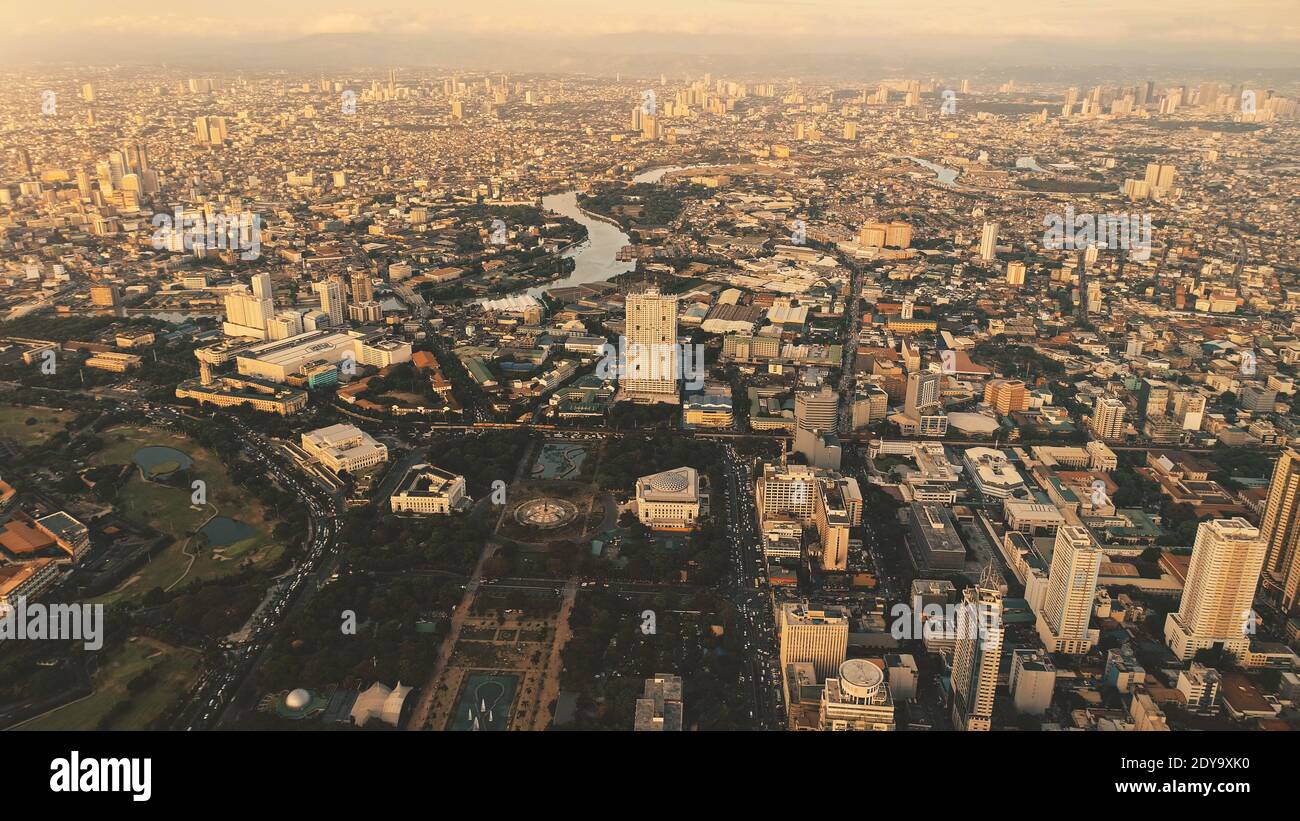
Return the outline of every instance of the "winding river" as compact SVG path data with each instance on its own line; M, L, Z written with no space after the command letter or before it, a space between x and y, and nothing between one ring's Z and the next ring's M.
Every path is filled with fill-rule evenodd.
M578 204L576 191L571 190L542 197L543 208L569 218L585 226L588 232L588 240L565 252L562 257L574 259L575 267L572 273L558 280L524 290L525 294L539 297L545 292L553 289L606 281L615 276L634 270L636 262L616 260L619 250L631 243L631 239L616 224L583 212ZM656 183L669 173L697 166L676 166L650 169L633 177L632 183Z

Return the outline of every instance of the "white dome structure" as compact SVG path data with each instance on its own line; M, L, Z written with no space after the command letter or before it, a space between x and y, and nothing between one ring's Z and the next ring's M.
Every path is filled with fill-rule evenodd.
M840 688L848 696L870 702L875 698L885 680L884 671L866 659L849 659L842 663L839 669Z
M285 698L285 707L291 710L301 710L307 707L311 703L312 697L308 690L302 688L298 688L291 691Z

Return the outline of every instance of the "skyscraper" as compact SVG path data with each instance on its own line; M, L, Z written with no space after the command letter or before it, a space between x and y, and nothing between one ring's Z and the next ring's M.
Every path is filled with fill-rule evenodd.
M224 300L226 319L223 325L223 331L227 336L246 337L258 339L266 339L268 325L273 315L273 301L270 295L271 290L269 274L263 273L254 276L252 280L253 286L251 294L248 286L240 285L235 286L226 293Z
M1241 517L1203 522L1198 529L1188 574L1178 612L1168 614L1165 625L1165 642L1179 659L1190 661L1198 651L1221 645L1224 650L1240 658L1249 648L1249 636L1254 595L1264 563L1267 546L1258 529Z
M977 585L966 589L957 611L956 640L953 653L952 684L952 718L955 729L967 731L986 731L990 729L1003 641L1002 610L1004 600L992 565L986 567Z
M1093 432L1100 438L1106 440L1117 440L1123 437L1125 426L1124 420L1126 411L1124 404L1120 400L1109 397L1097 397L1094 401L1093 411L1090 422Z
M217 116L200 116L195 119L195 141L201 145L222 145L227 137L226 118Z
M942 408L942 374L929 372L913 372L908 375L904 406L906 414L910 416L918 416L926 411Z
M1047 583L1047 588L1037 623L1039 635L1047 649L1052 653L1085 654L1099 641L1099 631L1088 629L1093 608L1096 586L1103 554L1093 542L1086 529L1075 524L1058 527Z
M626 300L625 331L627 346L625 368L620 384L623 399L645 402L678 402L677 300L675 296L661 294L657 288L650 288L645 291L628 295Z
M1138 394L1139 417L1144 421L1150 417L1165 415L1168 408L1169 392L1168 384L1160 380L1147 378L1142 381Z
M1019 261L1010 261L1007 266L1006 279L1007 284L1018 287L1023 286L1025 281L1026 267L1024 263Z
M373 284L368 274L363 271L355 271L350 276L350 280L352 299L353 303L365 303L373 300Z
M836 433L838 423L838 408L839 396L830 386L823 386L819 391L801 391L796 393L795 408L795 417L797 425L800 429L808 431L820 431L826 433Z
M811 609L807 603L787 602L782 604L780 618L780 659L783 676L789 663L811 662L819 681L835 674L846 658L849 628L848 614L837 608Z
M339 280L332 277L327 279L317 281L312 284L313 291L320 297L321 305L320 310L327 315L331 326L339 326L344 324L345 311L344 290Z
M982 261L992 261L996 255L996 247L999 230L999 224L996 222L985 222L982 230L979 254Z
M1300 582L1300 451L1289 447L1284 450L1279 457L1270 483L1265 511L1260 524L1261 535L1266 544L1265 572L1279 585L1284 609L1288 611L1295 606Z
M1149 163L1146 168L1144 180L1151 191L1167 191L1173 188L1177 168L1171 164Z
M272 283L270 274L266 272L262 272L254 275L251 279L252 291L254 296L260 300L273 300L273 294Z
M1182 390L1174 393L1172 401L1173 415L1178 421L1183 430L1192 431L1199 431L1203 422L1206 405L1206 396L1194 390Z

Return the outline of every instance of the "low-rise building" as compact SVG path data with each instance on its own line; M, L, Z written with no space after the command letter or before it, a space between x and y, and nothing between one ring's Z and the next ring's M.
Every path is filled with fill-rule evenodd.
M410 513L424 515L444 515L468 507L469 499L466 493L466 483L464 477L428 464L417 464L410 468L390 498L390 508L395 513Z
M323 466L336 473L344 471L355 473L380 464L388 460L387 447L373 439L369 434L352 425L337 424L303 434L301 438L302 447L310 455L320 461Z
M658 732L683 730L683 721L682 680L680 676L666 673L658 673L652 678L646 679L642 698L636 700L634 710L634 731L645 731Z

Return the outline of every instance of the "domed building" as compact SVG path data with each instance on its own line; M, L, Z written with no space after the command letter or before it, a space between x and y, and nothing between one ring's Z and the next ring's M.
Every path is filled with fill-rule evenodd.
M860 731L888 731L894 729L894 701L881 663L866 659L849 659L841 663L837 677L826 678L823 686L819 714L819 729L823 731L855 730Z
M274 706L275 711L280 717L292 720L301 720L319 712L325 707L325 701L317 696L313 691L305 688L295 688L283 696Z
M698 471L690 467L682 467L638 478L636 485L637 510L640 521L651 529L662 530L691 531L695 528L699 516L700 504Z

